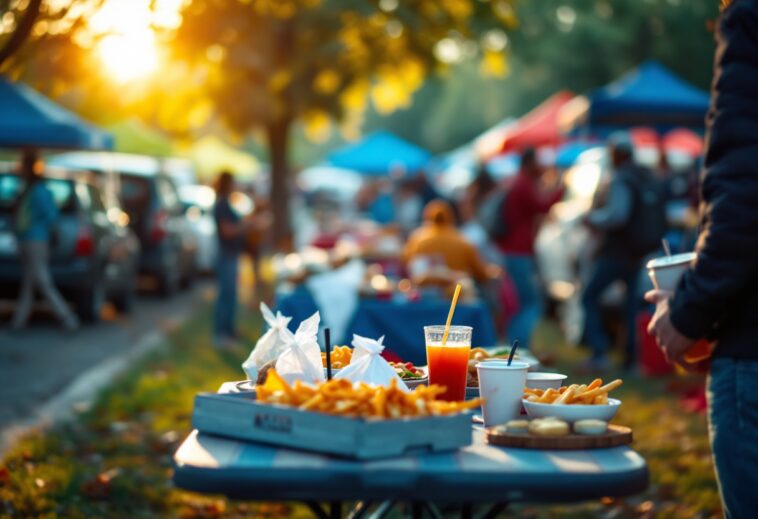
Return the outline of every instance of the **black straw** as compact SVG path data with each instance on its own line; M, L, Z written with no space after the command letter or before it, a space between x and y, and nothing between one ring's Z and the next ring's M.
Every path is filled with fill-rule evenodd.
M508 360L508 366L510 366L514 357L516 349L518 348L519 342L518 340L514 340L511 346L511 348Z
M331 380L332 378L331 348L330 333L330 328L324 328L325 345L326 359L327 380Z

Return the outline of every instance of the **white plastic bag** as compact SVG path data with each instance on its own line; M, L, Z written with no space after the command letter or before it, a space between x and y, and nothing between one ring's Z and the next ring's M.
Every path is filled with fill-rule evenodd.
M320 314L317 312L301 323L294 335L289 338L285 351L281 354L276 362L275 369L282 378L291 384L298 380L309 383L317 383L325 380L324 371L322 364L320 348L317 341L320 319Z
M384 336L376 340L353 334L352 344L354 348L353 354L349 365L338 372L334 378L338 378L380 386L389 387L392 380L396 380L397 387L405 391L410 391L397 373L381 355L384 348L383 344Z
M261 302L260 309L266 323L268 324L269 328L264 335L260 337L251 353L242 365L242 367L249 379L255 382L257 379L259 370L266 364L276 360L287 349L287 345L293 336L292 332L287 327L292 318L283 316L281 312L273 313L265 303Z

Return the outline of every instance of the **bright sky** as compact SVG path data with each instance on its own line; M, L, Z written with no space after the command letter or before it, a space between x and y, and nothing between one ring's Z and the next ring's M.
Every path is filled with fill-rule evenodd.
M123 83L144 78L157 70L160 63L160 51L156 38L154 28L166 28L175 27L180 23L179 12L184 0L108 0L89 20L90 27L94 33L102 36L97 45L97 53L108 73L118 82Z

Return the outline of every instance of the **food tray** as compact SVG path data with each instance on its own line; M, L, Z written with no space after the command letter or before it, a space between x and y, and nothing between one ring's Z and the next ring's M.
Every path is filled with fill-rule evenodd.
M253 392L227 394L201 393L196 396L192 419L193 426L201 432L234 438L360 459L369 459L398 456L413 452L427 452L453 450L471 444L471 412L447 416L380 420L342 417L300 410L290 407L257 403Z

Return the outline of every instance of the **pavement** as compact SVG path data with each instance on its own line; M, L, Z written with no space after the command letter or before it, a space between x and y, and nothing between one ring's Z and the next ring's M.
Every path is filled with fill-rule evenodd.
M78 403L85 401L111 380L132 361L160 344L165 332L183 323L203 302L212 299L213 290L210 281L200 281L193 288L166 299L150 294L142 294L133 313L128 316L119 315L108 306L103 313L103 320L95 325L84 326L75 333L65 332L50 315L42 311L35 314L28 329L22 332L10 333L9 326L13 303L0 304L0 451L4 450L15 436L30 427L60 418Z

